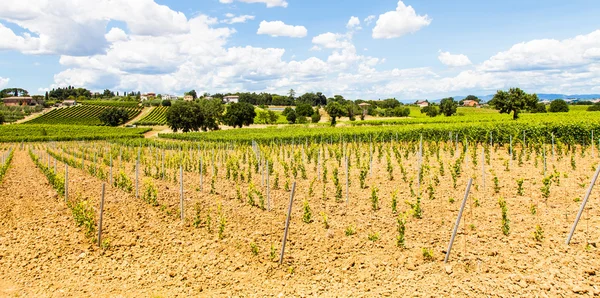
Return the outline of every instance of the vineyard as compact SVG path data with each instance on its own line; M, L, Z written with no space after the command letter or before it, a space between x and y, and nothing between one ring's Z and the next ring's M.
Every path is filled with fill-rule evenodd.
M106 109L110 108L112 106L100 106L78 105L78 106L58 108L51 111L31 120L26 122L28 124L40 124L63 125L89 125L87 126L101 125L101 121L99 119L99 115ZM138 115L143 109L139 107L128 107L130 108L125 108L128 113L130 119L131 119Z
M166 113L169 107L161 106L157 106L159 107L154 107L151 112L135 123L136 125L147 126L151 126L166 125Z
M42 111L44 107L40 106L31 107L29 106L6 106L0 105L0 114L3 114L5 122L11 123L23 119L28 116L34 113L38 113Z
M505 131L496 125L496 130L444 133L444 139L421 129L410 135L399 125L397 134L365 127L363 132L345 129L321 135L284 137L282 141L270 139L236 141L237 134L201 142L154 140L37 143L18 145L13 166L7 173L0 198L27 177L44 177L57 196L38 201L45 209L62 215L32 217L36 224L52 227L51 232L28 231L39 240L68 234L50 254L63 255L23 267L0 267L0 273L10 280L37 271L36 286L54 291L66 286L72 296L98 291L111 294L134 293L144 296L206 295L210 296L255 295L330 295L359 296L370 295L435 296L526 295L600 294L596 275L599 231L592 229L600 224L598 204L592 194L568 247L565 242L600 160L599 137L592 134L593 124L577 128L574 123L554 124L548 139L545 130L551 125L530 123L526 131L516 131L525 124L519 123ZM18 241L12 226L23 224L10 216L13 204L25 204L11 200L0 207L9 220L2 233L10 233L0 247L5 263L19 262L22 250L33 249ZM443 264L460 206L465 207L448 263ZM68 287L81 279L90 280L86 287ZM45 189L34 192L43 198L49 191ZM33 247L46 249L43 243ZM565 127L573 128L571 136Z
M122 101L102 100L86 100L79 102L81 105L96 106L116 107L123 108L135 108L139 107L139 103L136 101Z
M0 126L0 143L11 142L40 142L45 141L96 140L115 139L138 138L143 138L143 134L151 130L147 128L124 128L100 126L86 126L64 125L42 125L38 124L30 125L19 124L21 125L4 125Z

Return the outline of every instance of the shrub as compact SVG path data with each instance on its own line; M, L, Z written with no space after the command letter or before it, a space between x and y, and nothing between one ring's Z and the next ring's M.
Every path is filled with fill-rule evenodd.
M569 112L569 107L567 103L563 100L561 99L557 99L552 101L549 108L549 112L555 113L558 112Z

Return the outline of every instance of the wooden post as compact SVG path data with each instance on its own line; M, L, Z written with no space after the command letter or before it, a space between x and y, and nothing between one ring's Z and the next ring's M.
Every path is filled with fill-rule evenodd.
M590 195L594 185L595 184L599 174L600 174L600 166L598 166L598 167L593 178L592 179L586 194L582 203L579 210L574 223L566 240L566 245L569 245L571 239L578 223L583 212Z
M482 170L482 182L483 190L485 193L485 153L484 146L482 146L482 154L481 158Z
M270 177L269 168L269 162L270 161L266 160L266 166L267 170L266 177L267 197L267 210L270 211L271 209L270 196L270 192L269 175Z
M349 167L348 158L346 155L345 159L345 163L346 177L346 203L348 206L349 198Z
M65 192L65 202L68 202L68 184L69 186L68 180L69 182L68 173L68 165L69 164L65 163L65 186L64 184Z
M101 247L102 231L103 212L105 193L105 183L103 183L102 186L101 197L99 214L98 231L98 246Z
M183 174L183 167L184 166L180 165L180 210L181 220L183 223L184 219L184 193Z
M287 216L282 244L282 245L279 262L280 266L282 264L284 255L285 247L287 239L289 228L290 221L293 202L294 195L296 186L296 182L294 180L292 187L292 191L291 191L289 204Z
M203 192L203 157L201 154L200 159L200 192Z
M110 165L109 174L109 185L113 186L113 165L112 154L113 153L109 152L109 156L110 162L109 160Z
M453 244L461 219L466 203L470 189L473 180L474 179L470 178L465 192L464 198L461 205L453 231L448 248L446 254L444 261L446 264L448 260L450 255Z

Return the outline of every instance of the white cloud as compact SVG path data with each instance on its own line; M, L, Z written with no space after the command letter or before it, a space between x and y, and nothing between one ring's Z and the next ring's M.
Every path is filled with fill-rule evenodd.
M426 15L423 16L417 15L412 6L407 6L400 0L395 11L390 11L380 15L373 30L372 37L376 39L388 39L400 37L407 34L416 32L425 26L427 26L431 23L431 19Z
M4 88L8 83L10 80L11 79L7 78L0 77L0 88Z
M222 23L231 24L241 23L245 23L249 20L254 20L255 18L255 16L249 15L244 15L236 16L230 13L228 13L224 16L226 16L226 19L221 21Z
M288 3L284 0L236 0L238 1L248 3L265 3L268 8L277 7L287 7ZM218 0L222 3L229 4L234 2L234 0Z
M31 32L20 35L16 35L12 30L3 26L0 28L3 48L18 50L28 54L48 54L89 55L103 52L109 44L105 37L108 20L113 20L125 22L131 34L154 36L167 34L184 33L189 30L187 19L183 13L174 11L166 6L157 4L152 0L101 0L95 1L61 0L54 1L40 0L23 1L19 0L4 0L0 9L0 19L7 21ZM14 43L7 44L3 41L8 39Z
M440 49L439 53L438 58L444 65L452 67L460 67L467 66L472 64L468 57L466 55L462 54L452 54L448 52L442 52Z
M307 36L307 29L303 26L297 26L287 25L281 21L272 21L270 22L266 21L262 21L259 26L257 34L264 34L269 35L275 37L285 36L286 37L301 38Z
M580 35L573 38L563 40L547 39L541 39L524 42L512 46L509 50L498 53L482 64L481 69L487 71L535 70L539 70L577 68L587 65L600 57L600 29L585 35Z
M364 19L364 23L368 26L369 25L375 20L376 16L374 15L369 15L368 17Z
M352 16L349 20L346 26L347 29L352 30L358 30L362 29L360 26L360 21L358 17Z
M106 40L111 43L117 42L120 41L124 41L128 39L127 35L122 29L118 28L111 28L111 30L106 34L105 35Z
M337 49L352 47L354 46L347 40L345 35L332 33L331 32L327 32L314 37L311 42L318 48Z

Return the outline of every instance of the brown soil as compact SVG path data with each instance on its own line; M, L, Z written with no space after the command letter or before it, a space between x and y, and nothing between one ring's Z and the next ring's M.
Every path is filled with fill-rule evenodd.
M370 189L359 189L356 167L353 172L349 206L334 201L331 179L328 183L329 200L321 199L322 185L317 181L312 198L307 193L309 181L299 179L283 266L270 260L269 251L272 244L278 257L289 194L283 190L272 190L273 212L263 211L246 203L247 182L240 184L244 202L234 199L238 184L224 179L224 166L220 167L214 196L208 193L210 186L209 173L205 173L203 193L197 189L200 176L196 173L185 173L185 225L179 221L179 183L148 178L158 189L160 207L153 207L118 189L107 187L104 218L104 237L110 241L110 248L100 249L84 236L81 228L76 227L69 210L52 189L24 151L17 151L11 168L0 186L0 256L1 294L9 296L151 296L382 296L549 296L600 295L598 232L600 213L593 194L570 247L563 244L579 204L574 198L583 196L585 189L579 185L589 183L591 163L577 156L578 171L571 171L568 158L548 164L569 177L561 176L561 186L553 186L550 199L542 199L539 190L541 183L540 166L536 168L531 160L521 168L514 161L510 172L504 172L501 153L494 154L492 164L503 188L495 195L489 169L484 190L479 175L481 162L476 169L471 164L459 180L457 190L452 187L449 172L452 158L445 156L446 176L440 177L441 184L435 188L435 199L429 200L423 185L423 219L407 218L406 249L396 247L396 216L390 212L391 192L399 188L399 211L408 211L405 200L414 201L396 166L394 181L388 181L384 158L376 164L373 177L367 178L367 185L378 186L381 210L371 211ZM102 182L79 169L69 168L71 200L78 197L86 200L97 209ZM448 265L444 266L443 259L467 180L472 175L476 176L477 187L473 188ZM499 196L505 197L508 204L511 234L505 237L500 230L500 209L496 201ZM219 240L216 233L218 204L222 206L227 221L224 240ZM302 203L306 198L310 204L314 223L302 223ZM545 238L541 243L533 240L532 233L536 224L543 226ZM525 177L525 196L516 196L515 178ZM193 227L196 204L200 207L201 227ZM327 212L331 228L325 230L319 213ZM421 248L433 249L433 260L424 260ZM357 234L347 237L343 231L350 225L356 226ZM126 163L124 169L133 180L133 163ZM208 232L205 220L209 213L212 219L212 232ZM366 236L379 232L379 241L369 241ZM260 175L253 174L254 185L260 190ZM409 176L414 175L414 164L406 163ZM531 204L537 204L537 215L530 215ZM312 164L306 166L310 179L314 176ZM251 242L259 248L257 257L251 251ZM436 162L431 158L432 172L437 171ZM285 180L279 169L282 188ZM328 164L330 176L334 162ZM482 205L475 208L475 198ZM340 181L346 180L340 170ZM59 166L60 176L65 166Z

